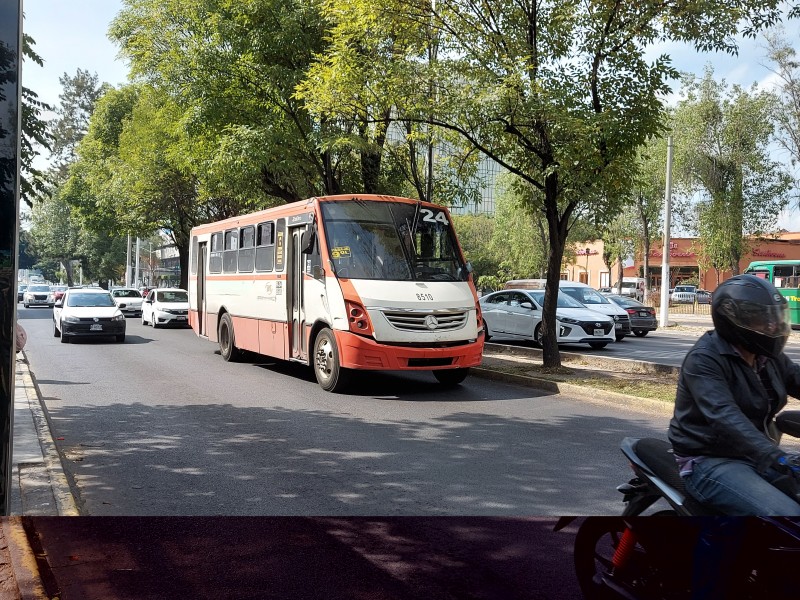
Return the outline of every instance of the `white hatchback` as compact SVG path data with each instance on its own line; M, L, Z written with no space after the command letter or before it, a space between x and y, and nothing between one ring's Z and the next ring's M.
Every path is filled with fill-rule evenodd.
M531 339L540 344L542 336L541 324L545 290L508 289L488 294L479 300L483 317L486 340L493 336L523 339ZM613 318L590 310L563 292L559 292L556 313L558 334L557 343L588 343L593 349L599 349L616 340Z
M188 292L182 289L174 288L159 288L150 290L142 305L142 324L150 324L154 328L164 325L180 325L189 326L188 315L189 309Z

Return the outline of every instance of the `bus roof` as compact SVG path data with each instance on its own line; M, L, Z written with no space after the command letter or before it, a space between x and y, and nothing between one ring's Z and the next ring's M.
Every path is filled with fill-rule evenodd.
M434 206L440 210L447 210L447 207L416 199L387 195L365 194L340 194L338 195L318 196L241 215L218 221L198 225L192 228L192 233L204 233L213 230L237 226L243 221L250 223L262 219L273 219L288 215L300 213L306 210L310 210L313 205L319 202L328 202L348 200L361 200L383 202L398 202L428 206Z
M773 265L800 265L800 260L762 260L758 261L753 261L748 265L747 269L770 266Z

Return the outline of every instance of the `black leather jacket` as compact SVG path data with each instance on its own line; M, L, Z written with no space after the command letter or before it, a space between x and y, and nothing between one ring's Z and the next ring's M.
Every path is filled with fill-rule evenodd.
M772 466L783 453L774 439L774 415L786 405L787 394L800 398L800 368L783 353L776 359L767 359L764 368L775 391L775 397L770 398L759 376L736 352L730 344L710 330L699 339L684 359L678 383L674 414L669 427L669 438L676 454L684 456L708 456L737 458L750 460L761 472Z

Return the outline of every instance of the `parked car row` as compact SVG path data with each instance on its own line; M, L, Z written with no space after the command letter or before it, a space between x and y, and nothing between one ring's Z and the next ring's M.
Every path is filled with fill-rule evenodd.
M557 298L556 321L558 343L586 343L597 350L614 341L620 342L628 335L645 336L658 327L654 309L632 298L616 295L604 295L587 285L579 282L561 281ZM528 339L540 344L542 339L542 318L544 303L545 279L533 280L511 280L506 285L506 289L485 295L479 301L483 317L486 339L497 336L519 339Z

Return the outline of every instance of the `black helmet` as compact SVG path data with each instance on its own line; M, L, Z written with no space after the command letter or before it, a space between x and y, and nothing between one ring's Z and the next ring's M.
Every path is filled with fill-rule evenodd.
M777 357L784 347L791 330L787 301L768 280L752 275L739 275L726 280L714 291L711 309L712 318L715 328L719 335L729 342L755 354Z

